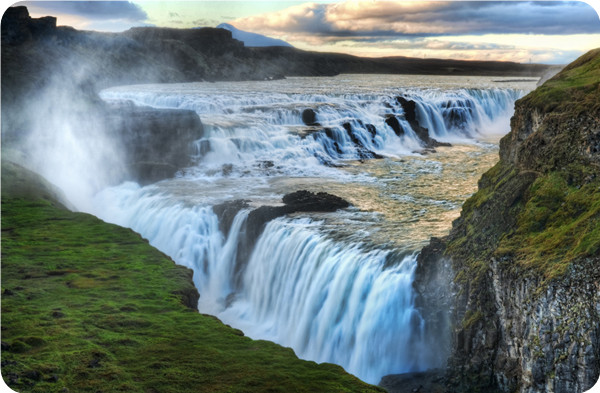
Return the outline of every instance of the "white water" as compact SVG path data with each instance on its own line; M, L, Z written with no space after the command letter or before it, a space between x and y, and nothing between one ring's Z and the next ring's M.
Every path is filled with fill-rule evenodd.
M422 350L421 338L422 320L414 308L411 286L415 265L412 255L397 260L393 266L384 269L390 251L378 250L364 251L360 245L351 245L335 242L313 230L318 224L307 219L288 220L278 219L268 224L248 263L242 290L236 295L240 300L218 315L227 322L234 323L253 337L274 340L294 349L299 356L321 362L333 362L368 381L376 382L384 375L395 372L400 365L404 371L423 369L428 366L428 353Z
M205 126L205 136L198 143L197 165L182 172L179 177L142 188L132 182L104 190L96 196L94 213L106 220L133 228L177 262L194 270L194 281L201 295L198 309L216 316L252 337L271 340L292 347L301 358L337 363L366 381L376 384L383 375L440 367L444 360L442 350L425 346L422 334L424 322L413 306L412 284L416 253L429 237L445 235L463 200L474 190L477 177L495 161L496 144L486 142L507 131L514 100L522 94L521 89L500 88L488 79L419 78L380 76L342 76L334 78L294 78L285 81L232 83L125 86L103 92L104 99L129 99L138 104L197 110ZM220 233L218 220L211 207L225 200L248 199L253 207L280 202L281 195L300 189L329 192L347 198L354 207L334 213L297 215L268 222L240 273L235 271L236 255L248 209L237 214L228 234ZM461 144L427 156L417 154L423 147L402 117L402 110L394 98L400 95L417 102L419 123L429 129L432 137ZM314 108L320 126L304 126L300 115L305 108ZM397 115L406 133L399 138L385 122L386 116ZM367 151L379 153L387 158L357 162ZM351 123L350 134L343 124Z

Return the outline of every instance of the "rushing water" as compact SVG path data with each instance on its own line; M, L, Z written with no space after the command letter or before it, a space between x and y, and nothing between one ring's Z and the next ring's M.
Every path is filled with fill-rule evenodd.
M300 357L321 362L334 362L368 382L377 383L383 375L439 367L445 359L436 348L428 348L422 335L425 322L414 307L412 286L416 254L431 236L446 235L464 200L475 190L477 177L496 161L498 137L507 132L515 100L534 87L532 82L495 83L491 78L343 75L331 78L296 78L265 82L232 82L126 86L105 90L102 95L105 100L130 100L139 105L196 110L205 126L205 136L197 142L196 165L181 172L177 178L142 187L130 182L104 190L96 196L94 213L104 219L135 229L177 262L194 270L194 281L201 295L199 310L213 314L254 338L268 339L293 348ZM222 233L213 206L224 201L246 199L252 207L280 203L283 194L301 189L329 192L351 201L352 207L333 213L303 213L269 221L243 265L236 265L236 257L250 208L239 211L227 233ZM415 101L419 123L436 139L453 143L452 147L438 147L434 153L424 154L421 142L405 120L397 96ZM302 110L313 108L319 125L305 126L302 121ZM405 132L399 137L385 120L394 115Z

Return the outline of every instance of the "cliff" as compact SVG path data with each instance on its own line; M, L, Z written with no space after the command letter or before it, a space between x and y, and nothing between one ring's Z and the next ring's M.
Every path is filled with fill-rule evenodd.
M449 235L443 239L434 239L420 254L415 283L418 304L429 323L427 328L433 342L441 348L440 357L448 357L445 385L446 391L559 392L582 392L595 384L600 373L600 48L581 57L527 96L517 101L510 131L500 142L500 161L479 180L479 190L465 204Z

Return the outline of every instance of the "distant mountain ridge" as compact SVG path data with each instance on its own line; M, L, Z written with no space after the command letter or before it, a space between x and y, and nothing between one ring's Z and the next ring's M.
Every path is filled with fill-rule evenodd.
M240 30L230 24L222 23L216 27L227 30L232 33L232 38L244 42L245 47L265 47L274 46L289 47L293 47L292 45L282 40L269 37L255 33Z

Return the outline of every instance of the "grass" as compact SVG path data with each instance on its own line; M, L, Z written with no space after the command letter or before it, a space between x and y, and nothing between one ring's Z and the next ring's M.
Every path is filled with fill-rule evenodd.
M584 111L596 111L600 106L600 100L596 97L600 97L600 48L588 52L566 67L559 73L522 99L522 103L546 113L553 111L560 112L569 112L572 116Z
M503 238L496 252L497 255L509 255L521 265L541 272L545 279L552 279L565 273L569 265L576 259L600 255L600 181L596 180L583 185L569 185L568 181L574 170L569 171L551 172L537 179L529 190L529 197L518 217L517 226L513 233Z
M516 105L529 111L539 110L547 115L538 130L523 141L517 164L500 161L480 178L478 191L464 203L460 219L456 222L448 244L448 252L458 260L457 282L478 282L488 274L490 258L495 258L509 263L516 274L533 273L548 281L563 275L572 263L582 258L598 256L600 252L600 171L594 157L597 153L592 148L594 144L592 133L580 132L579 127L588 127L587 123L578 126L577 119L596 116L600 111L600 48L586 53L540 87L519 101Z
M194 289L190 279L191 271L177 265L131 230L105 223L90 215L70 212L45 199L15 197L2 195L2 376L10 387L20 392L248 392L383 391L348 374L339 366L299 360L291 350L270 342L250 340L238 330L226 326L213 317L203 315L183 304L193 301Z

